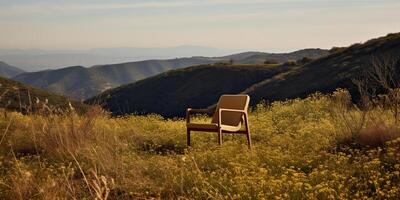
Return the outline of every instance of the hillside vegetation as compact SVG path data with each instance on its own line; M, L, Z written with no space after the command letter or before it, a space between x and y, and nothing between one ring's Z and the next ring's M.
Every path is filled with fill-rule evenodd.
M246 146L245 137L238 135L224 137L224 142L222 146L217 145L215 134L193 133L193 148L186 148L185 143L186 130L185 121L180 119L168 120L156 115L140 116L133 115L119 118L111 118L108 114L96 109L92 110L81 116L69 111L61 115L22 115L15 112L0 116L0 199L179 199L400 199L400 140L396 139L400 134L400 128L391 110L386 107L379 106L363 111L352 105L348 91L339 90L331 95L315 94L303 100L298 99L282 102L274 102L270 107L260 103L250 114L250 126L254 145L251 151ZM211 119L199 116L195 120L201 122L205 122Z
M83 100L101 93L105 90L147 78L170 70L179 69L191 66L216 63L217 62L227 62L232 61L236 63L262 63L266 60L273 60L279 62L285 62L291 59L300 59L304 57L316 58L328 54L328 50L316 49L307 49L289 53L272 54L257 52L249 52L222 57L199 57L181 58L165 60L149 60L117 64L101 65L88 68L80 66L75 66L54 70L48 70L36 72L32 72L21 74L13 78L18 81L53 92L71 97L77 99Z
M24 72L23 70L13 66L9 65L6 63L0 61L0 75L1 77L10 78L15 76Z
M70 109L71 106L79 112L85 111L89 106L77 101L69 99L63 96L52 93L26 85L22 83L8 79L0 77L0 108L5 108L8 110L18 111L24 113L35 112L43 109L47 111L65 110Z
M171 71L140 81L107 91L96 97L85 101L88 103L101 105L108 110L117 115L121 115L127 113L138 113L142 114L157 113L168 117L183 116L186 112L186 108L190 107L195 108L205 108L215 103L221 94L232 94L239 93L252 85L275 75L289 70L292 66L270 65L234 65L219 63L218 64L198 66L177 70Z

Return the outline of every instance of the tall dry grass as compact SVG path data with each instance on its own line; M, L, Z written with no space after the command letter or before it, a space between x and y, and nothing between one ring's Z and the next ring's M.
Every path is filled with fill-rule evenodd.
M156 115L113 118L107 113L96 107L84 114L77 114L71 110L62 114L33 114L25 115L15 112L8 112L0 117L0 199L215 199L353 199L368 198L395 199L400 197L399 185L400 181L400 140L396 139L398 127L391 109L383 106L365 110L351 104L351 98L347 91L339 90L331 95L315 94L303 100L298 99L266 105L260 104L250 113L250 128L253 134L254 148L248 151L244 138L238 135L226 136L222 148L217 145L215 134L199 133L193 135L193 148L185 148L185 121L180 119L165 119ZM208 117L200 116L194 120L201 122L209 121ZM381 121L386 126L379 126Z

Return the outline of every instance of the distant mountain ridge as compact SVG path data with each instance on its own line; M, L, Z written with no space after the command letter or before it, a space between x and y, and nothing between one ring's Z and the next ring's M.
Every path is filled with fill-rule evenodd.
M83 66L87 67L100 64L109 64L133 62L154 59L160 60L195 56L204 56L211 57L228 55L239 51L191 45L182 45L182 46L159 48L137 48L129 47L107 48L98 48L86 50L51 50L29 49L0 49L0 59L12 65L18 66L26 71L32 72L37 71L51 69L57 69L69 66Z
M247 62L254 63L262 63L266 60L273 59L284 62L290 59L300 59L304 57L309 57L314 58L326 55L330 52L326 50L318 49L309 49L290 53L276 54L271 54L256 52L249 52L221 57L200 57L180 58L165 60L150 60L117 64L103 65L99 65L88 68L80 66L70 67L54 70L50 70L20 74L12 79L37 87L54 92L78 99L85 99L96 95L105 90L117 87L121 85L135 82L164 72L170 70L178 69L198 65L211 64L219 62L228 62L231 60L235 63L243 63ZM252 61L252 57L256 57L257 60Z
M171 71L130 84L106 91L101 94L86 101L92 104L99 104L116 115L135 113L156 113L168 117L184 117L186 107L199 108L204 108L215 104L221 94L230 93L234 94L241 93L249 94L251 98L251 104L255 105L264 99L269 102L304 97L316 92L329 93L339 88L348 88L354 98L358 99L358 91L351 79L359 76L361 72L371 67L370 61L373 56L391 56L400 58L400 32L382 37L370 40L362 44L355 44L346 48L333 49L332 53L307 63L287 66L283 65L275 65L271 66L257 65L218 64L194 67ZM240 55L243 60L253 56L248 53Z
M107 65L101 65L88 68L80 66L75 66L54 70L50 70L20 74L13 78L15 80L50 91L77 99L85 99L100 93L105 90L146 78L153 75L158 74L171 69L181 68L194 65L207 64L215 62L213 59L205 58L180 58L182 59L160 60L153 60Z
M313 58L313 59L321 57L329 54L329 51L317 48L312 48L308 49L304 49L292 52L286 53L276 53L254 52L247 52L226 56L221 58L227 59L231 59L237 64L261 64L265 62L267 60L271 60L276 61L281 63L285 62L290 61L290 60L295 61L304 57Z
M0 60L0 75L1 77L10 78L22 73L24 73L24 71L23 70L16 67L10 65L4 62L1 62Z

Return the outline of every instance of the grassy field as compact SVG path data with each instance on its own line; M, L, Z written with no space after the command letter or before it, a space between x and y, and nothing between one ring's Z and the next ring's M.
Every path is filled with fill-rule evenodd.
M215 133L193 133L193 148L185 148L186 134L185 121L181 119L167 120L155 115L113 118L99 109L93 109L83 115L78 115L71 111L62 115L27 115L2 111L0 117L0 199L146 199L325 199L400 199L400 140L395 138L400 135L400 129L392 111L389 107L377 106L368 110L361 110L351 104L349 92L339 90L331 95L315 94L303 100L293 100L282 102L277 102L267 106L262 103L252 110L249 121L254 145L252 151L247 148L244 136L236 135L225 136L223 145L218 147ZM194 120L201 121L210 120L205 116L199 116Z

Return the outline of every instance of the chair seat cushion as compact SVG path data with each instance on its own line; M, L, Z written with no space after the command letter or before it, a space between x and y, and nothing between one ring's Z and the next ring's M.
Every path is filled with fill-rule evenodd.
M186 124L188 128L193 130L206 131L218 131L218 124L214 123L206 124L188 123ZM236 127L235 126L221 125L221 129L225 131L235 132L236 131L240 130L240 126Z
M201 129L213 131L217 131L218 129L218 124L213 123L207 124L203 124L191 123L187 123L187 128L192 129Z

